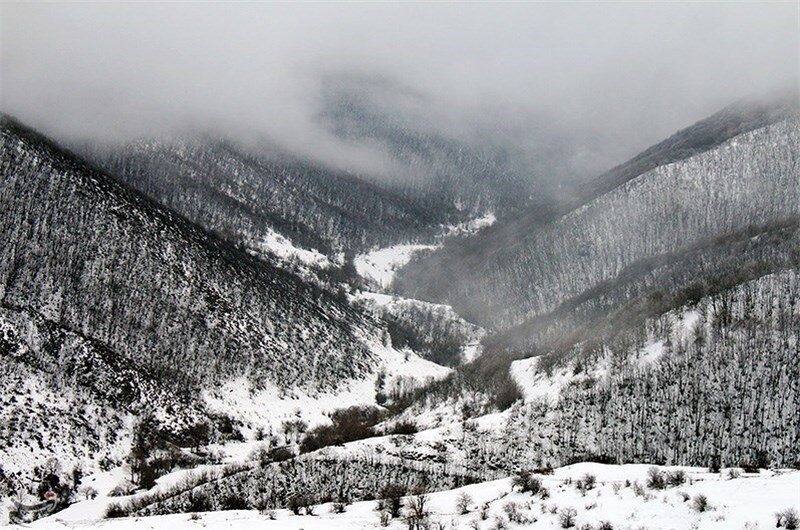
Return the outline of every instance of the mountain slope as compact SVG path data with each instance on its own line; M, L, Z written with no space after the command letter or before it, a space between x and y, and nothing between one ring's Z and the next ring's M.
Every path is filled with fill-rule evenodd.
M162 431L176 444L198 442L190 430L202 423L210 426L212 440L238 426L240 409L225 407L233 388L244 398L250 392L269 393L271 408L259 412L259 425L244 426L244 430L280 423L285 411L293 411L291 401L275 409L284 394L303 395L307 400L349 391L351 401L374 402L374 381L379 371L406 370L413 377L445 369L395 351L381 343L386 335L379 322L340 296L233 247L6 117L0 124L0 344L1 407L0 487L54 455L66 464L100 467L119 464L129 445L132 419L142 414L153 415Z
M490 227L471 242L448 247L401 270L397 287L408 296L448 303L471 320L488 325L506 327L547 312L569 298L615 276L639 260L680 249L709 238L720 237L752 225L765 225L798 215L798 192L797 163L798 149L797 118L779 109L770 115L770 120L782 115L785 119L740 135L692 157L653 169L619 186L609 185L615 178L603 177L596 186L614 189L568 212L548 211L539 213L539 218L522 232L498 222L499 228ZM672 157L687 152L687 141L667 143L683 146ZM439 281L445 273L457 280L449 284ZM685 134L689 136L707 128L697 125ZM630 167L644 167L635 158ZM702 144L705 133L695 139ZM616 171L617 175L636 172Z
M0 278L2 304L35 311L50 320L100 342L154 372L194 389L199 384L246 375L256 383L294 384L300 382L311 388L332 388L338 378L362 375L372 364L371 353L355 336L353 326L367 324L347 303L268 264L258 262L110 178L7 119L3 122L2 207Z
M504 315L498 320L493 312L483 311L485 301L476 289L490 291L498 285L498 277L507 276L513 289L526 282L526 277L535 277L540 273L532 263L525 263L525 259L534 258L543 233L550 231L570 217L584 217L585 222L591 222L583 210L591 210L593 202L605 195L624 198L628 192L619 188L637 177L655 187L655 180L661 178L658 168L671 164L678 168L687 159L711 151L735 136L786 120L796 124L797 104L795 94L786 94L769 101L748 100L737 103L665 140L622 165L609 171L561 202L540 207L532 207L514 219L503 219L474 238L452 242L440 250L410 263L398 276L397 288L406 296L450 304L465 316L486 323L509 325L513 319L521 318L530 309L512 306L511 315ZM660 211L671 215L678 213L664 211L681 200L680 187L673 188L664 185L658 201ZM716 184L717 190L709 190L709 205L719 196L731 195L733 186L726 191L722 181ZM623 211L607 212L609 221L617 215L616 223L626 223L632 220L622 218ZM638 221L643 226L659 226L661 219L651 218ZM678 231L673 219L667 219L665 227ZM630 205L618 205L627 208L640 208L632 196ZM722 179L740 178L739 172L735 171ZM724 235L711 228L707 237ZM599 242L584 242L583 247L595 245ZM557 304L564 299L556 297L550 301ZM690 212L696 205L689 204L685 209ZM442 281L446 277L455 278L454 282ZM633 234L634 240L644 234ZM485 277L495 277L487 282Z
M260 156L248 154L230 143L202 138L171 141L142 141L118 147L81 149L89 159L135 188L207 229L234 243L256 248L276 231L298 245L318 250L325 254L363 251L373 247L433 236L441 224L458 218L455 208L426 197L405 197L346 172L334 170L278 152L268 152Z

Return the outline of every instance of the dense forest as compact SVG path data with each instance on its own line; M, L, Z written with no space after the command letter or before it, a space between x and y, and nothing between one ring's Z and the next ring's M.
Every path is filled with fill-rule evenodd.
M797 195L796 158L797 103L793 93L767 101L743 100L680 132L603 175L565 200L533 205L512 219L504 219L470 239L448 241L441 250L420 257L401 270L395 287L407 296L450 304L464 317L479 323L507 327L548 310L602 281L616 276L637 260L669 252L752 225L771 223L798 213L791 208ZM767 209L757 205L759 200L767 201Z
M186 389L247 374L255 384L270 382L278 385L301 382L309 388L331 388L342 378L359 376L372 369L372 353L356 335L355 327L371 329L373 325L343 300L280 269L254 259L127 188L6 119L3 124L3 178L0 199L4 212L1 222L0 297L3 305L33 311L65 328L99 342L159 378Z

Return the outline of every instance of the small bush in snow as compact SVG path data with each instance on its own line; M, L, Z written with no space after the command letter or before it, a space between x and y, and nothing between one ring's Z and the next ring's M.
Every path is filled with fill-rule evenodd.
M681 491L678 491L677 494L682 500L683 502L687 502L690 498L689 494L685 492Z
M119 503L112 503L107 506L104 516L106 518L113 518L124 517L128 514L122 507Z
M472 497L466 493L462 491L458 496L456 500L456 506L458 514L465 514L469 513L469 508L473 501Z
M706 512L709 508L709 504L706 496L702 494L697 494L692 500L692 508L699 512Z
M684 470L679 469L672 472L666 472L665 479L668 485L673 487L683 485L686 481L686 474Z
M489 511L489 503L484 503L481 508L480 514L480 519L482 520L486 520L488 519Z
M491 530L505 530L508 528L508 524L506 520L503 516L497 515L494 520L494 524L491 528L493 529Z
M503 506L503 510L507 517L510 522L518 524L529 524L535 522L523 514L518 503L510 501Z
M796 509L789 508L775 514L776 520L776 527L782 527L788 530L797 530L800 526L800 517Z
M333 502L330 509L331 513L333 513L340 514L345 512L346 510L346 504L342 502Z
M581 479L580 481L584 487L582 489L587 490L585 491L591 490L595 487L596 483L596 476L587 472Z
M277 515L275 511L276 510L270 509L260 510L261 515L271 520L275 520L277 519Z
M386 509L386 510L392 518L399 517L402 506L402 498L406 493L406 488L402 485L390 483L383 487L380 492L380 497L383 501L383 503L379 503L379 509Z
M575 520L577 516L577 510L571 507L567 507L559 511L558 518L560 526L562 529L571 528L575 526Z
M549 490L546 487L542 486L539 491L539 494L540 498L544 500L549 498L550 496Z
M613 526L610 522L606 521L602 521L597 525L597 530L614 530Z
M737 468L730 468L727 473L727 476L729 480L736 479L740 477L741 475L741 471Z
M379 516L379 520L380 526L385 527L389 526L390 523L392 518L390 514L386 511L382 511Z
M518 488L522 492L529 492L535 495L538 493L542 486L541 480L530 471L525 470L518 472L520 473L513 478L513 486Z
M656 467L650 467L648 470L647 487L651 489L655 489L660 490L666 488L666 479L664 473Z

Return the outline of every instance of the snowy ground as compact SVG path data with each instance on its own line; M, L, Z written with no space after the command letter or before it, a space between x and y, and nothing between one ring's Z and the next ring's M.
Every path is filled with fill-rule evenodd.
M296 246L292 241L280 234L268 228L267 235L262 240L252 244L256 253L270 254L282 260L290 260L299 262L305 265L321 268L329 267L331 263L328 257L317 251L312 249L307 249Z
M243 421L245 425L245 436L251 439L256 429L261 428L267 433L280 432L281 424L287 420L303 420L309 427L330 422L328 415L335 410L357 405L375 405L375 382L378 372L382 370L385 374L389 385L399 378L416 381L418 384L445 377L451 370L422 358L410 351L400 351L372 340L368 343L380 361L375 371L367 377L342 384L339 392L317 394L312 396L299 389L291 391L280 391L276 388L253 391L245 380L232 381L204 394L204 398L210 410L228 414Z
M389 247L377 249L355 257L354 264L357 272L361 277L373 282L383 289L390 286L397 271L409 262L415 253L426 250L432 250L441 246L441 242L434 244L400 244ZM492 225L497 220L493 212L488 212L484 216L456 225L452 225L444 227L439 239L456 236L461 236L475 233L485 227Z
M360 276L375 283L382 288L387 288L391 283L397 270L409 262L414 253L437 248L437 245L404 244L375 250L355 257L354 264L356 270Z
M541 477L549 493L547 498L513 491L510 478L429 494L430 521L443 524L432 528L455 529L496 529L498 517L508 524L508 528L533 529L560 529L559 514L571 507L576 511L575 528L588 524L595 528L604 520L617 529L685 530L696 529L766 529L775 527L774 513L789 508L800 509L800 472L764 472L730 479L726 473L714 474L698 468L685 468L691 483L662 490L645 489L637 495L633 483L645 484L648 465L609 465L582 463L557 469L553 475ZM195 530L199 528L242 529L258 528L279 530L290 529L323 530L380 528L374 500L351 504L343 514L332 514L330 504L316 506L313 515L296 516L285 510L276 510L273 517L253 511L237 511L101 520L98 516L109 499L101 497L96 500L78 503L62 512L33 524L32 528L100 528L110 530L146 529ZM581 493L574 483L588 473L595 475L598 483L593 489ZM456 500L460 493L466 493L472 498L467 515L458 513ZM701 513L693 507L692 499L701 494L706 495L710 508ZM508 522L508 503L515 503L522 522ZM388 528L398 530L406 525L395 519Z

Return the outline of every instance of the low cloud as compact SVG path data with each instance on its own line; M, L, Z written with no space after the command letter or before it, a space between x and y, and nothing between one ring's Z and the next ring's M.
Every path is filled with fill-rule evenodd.
M680 128L741 97L798 81L798 7L797 3L621 4L352 4L66 3L3 3L2 8L2 110L64 141L120 142L134 138L202 132L229 137L254 147L272 141L295 153L339 166L388 173L400 172L380 146L335 136L320 115L327 93L344 79L355 88L361 79L365 97L409 126L471 142L505 143L534 160L543 151L563 154L563 171L587 174L605 169Z

